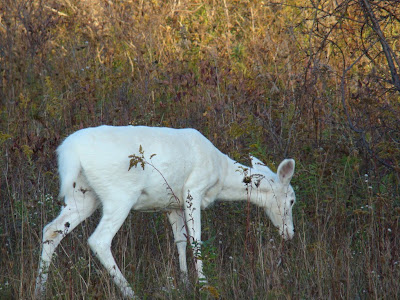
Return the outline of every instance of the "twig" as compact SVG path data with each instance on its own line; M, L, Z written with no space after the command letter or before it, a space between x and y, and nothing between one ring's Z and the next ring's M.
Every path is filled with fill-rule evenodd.
M397 91L400 92L400 78L395 66L393 59L393 56L396 60L396 57L388 44L372 9L370 2L367 0L362 0L361 4L364 8L364 12L367 19L370 19L372 24L372 28L378 36L379 42L381 43L383 51L385 55L390 71L392 79L392 83Z

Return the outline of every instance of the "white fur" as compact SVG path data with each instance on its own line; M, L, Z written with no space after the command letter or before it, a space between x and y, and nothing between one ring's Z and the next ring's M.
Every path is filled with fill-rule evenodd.
M292 216L292 209L295 199L295 194L289 183L294 173L295 163L293 159L286 159L279 165L277 175L255 157L251 157L253 168L246 167L234 161L214 147L211 142L194 129L177 129L127 126L123 127L102 126L78 131L66 138L57 150L60 177L61 181L60 196L65 198L65 204L59 216L43 229L43 248L36 285L36 296L44 295L48 271L53 253L63 237L94 212L101 203L103 215L99 224L88 241L91 248L117 284L126 298L134 298L134 292L116 264L111 252L111 241L123 223L131 209L145 211L166 210L172 227L176 244L178 249L180 269L184 280L187 280L186 249L188 236L196 251L200 251L201 239L201 227L200 212L216 200L234 201L239 200L248 200L257 205L265 208L266 213L285 239L293 238L294 231ZM140 148L144 151L144 169L140 163L128 170L130 163L129 154L141 157ZM195 264L199 280L205 280L202 268L202 261L198 258Z

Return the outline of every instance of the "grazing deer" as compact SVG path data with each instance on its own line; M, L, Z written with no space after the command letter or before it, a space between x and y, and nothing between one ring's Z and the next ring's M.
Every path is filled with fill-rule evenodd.
M241 165L222 153L207 139L195 129L177 129L127 126L123 127L101 126L80 130L67 137L57 150L60 181L61 179L60 197L65 199L65 205L57 218L43 228L42 251L35 291L36 298L43 296L49 268L54 251L62 239L101 205L103 213L99 224L88 240L90 247L111 276L125 298L134 298L134 292L116 264L111 251L111 241L132 209L142 211L166 211L173 230L174 238L178 250L180 270L185 278L187 277L186 249L187 241L192 243L195 253L199 253L201 245L201 211L217 200L234 201L249 201L263 208L284 239L291 239L295 233L292 218L292 207L295 202L295 194L290 182L294 172L295 164L294 159L286 159L279 165L277 175L255 157L251 157L252 168ZM195 266L199 280L205 280L200 255L195 255L196 259Z

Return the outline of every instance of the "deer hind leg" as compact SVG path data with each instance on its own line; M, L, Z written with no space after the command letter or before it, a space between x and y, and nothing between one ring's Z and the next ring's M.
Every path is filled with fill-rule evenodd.
M38 276L36 280L35 296L38 298L43 297L45 292L45 286L48 276L48 270L55 250L63 238L79 224L93 213L98 206L98 201L94 193L87 188L83 188L82 184L85 181L77 182L76 187L71 195L66 196L65 199L66 206L62 208L59 216L43 228L43 240L41 258L39 264L39 269Z
M185 215L183 211L179 210L171 210L168 214L168 218L172 228L174 236L174 240L177 247L179 260L179 264L181 273L181 278L182 282L186 285L188 284L188 273L186 257L187 237L187 233L184 221L185 221Z
M134 299L134 292L117 265L111 251L111 244L113 238L125 220L129 213L133 203L119 199L113 200L108 197L107 202L103 202L103 215L98 226L90 237L88 242L92 250L113 279L115 283L120 289L125 298Z

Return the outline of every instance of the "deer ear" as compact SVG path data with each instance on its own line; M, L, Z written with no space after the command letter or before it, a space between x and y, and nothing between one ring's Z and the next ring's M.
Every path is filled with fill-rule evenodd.
M295 168L295 161L292 159L286 159L282 161L278 168L277 174L278 174L279 179L282 184L287 185L290 183L291 179L293 176Z
M250 156L252 168L262 170L266 167L264 163L255 157L251 155Z

